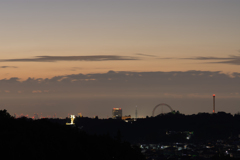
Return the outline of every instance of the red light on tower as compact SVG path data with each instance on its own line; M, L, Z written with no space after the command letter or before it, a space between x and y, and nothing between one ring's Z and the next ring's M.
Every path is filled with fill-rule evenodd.
M215 94L213 94L213 113L215 113Z

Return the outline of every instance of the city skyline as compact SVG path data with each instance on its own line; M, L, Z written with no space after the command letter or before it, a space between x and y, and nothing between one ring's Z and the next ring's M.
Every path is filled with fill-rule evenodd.
M240 96L239 88L240 68L240 23L239 19L240 13L240 1L236 0L198 0L194 1L188 0L120 0L72 0L68 1L60 0L36 0L30 1L0 0L0 17L1 21L0 32L1 36L0 59L0 105L2 109L6 109L12 114L25 114L42 113L47 116L55 113L61 117L66 117L68 113L76 114L80 112L85 116L111 117L111 108L123 108L125 114L134 117L136 104L138 108L138 117L151 116L152 109L159 103L166 103L182 113L187 114L195 114L199 112L212 112L212 94L216 94L216 112L223 111L234 114L239 112Z

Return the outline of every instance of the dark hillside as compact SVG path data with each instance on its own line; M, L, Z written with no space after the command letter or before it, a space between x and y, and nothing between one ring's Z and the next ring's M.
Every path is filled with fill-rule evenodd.
M7 155L9 159L34 159L38 160L59 159L64 159L77 158L85 160L101 159L106 160L127 160L134 159L138 160L145 159L141 153L139 149L131 147L129 143L124 143L119 141L119 139L113 139L106 135L101 136L93 135L89 135L75 127L68 126L59 124L60 123L54 123L47 119L35 120L25 118L15 119L8 114L6 110L0 110L0 134L1 138L0 143L0 148L2 156Z
M127 123L122 120L114 119L102 119L80 118L79 117L75 119L75 123L79 126L83 126L83 130L91 134L108 134L114 137L119 130L122 136L122 140L128 141L132 143L149 143L172 142L185 142L189 141L196 142L211 140L224 139L228 138L230 136L238 136L240 133L240 115L233 115L223 112L219 112L214 114L204 113L200 113L192 115L186 115L178 113L170 113L149 118L139 119L137 121L127 122ZM186 140L186 135L182 134L178 134L166 135L167 132L185 133L187 131L193 132L193 135L190 140Z

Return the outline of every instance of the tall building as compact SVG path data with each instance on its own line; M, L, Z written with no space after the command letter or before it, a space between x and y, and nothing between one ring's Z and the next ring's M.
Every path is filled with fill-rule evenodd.
M115 119L121 119L122 117L122 109L120 108L113 108L112 113L112 118Z

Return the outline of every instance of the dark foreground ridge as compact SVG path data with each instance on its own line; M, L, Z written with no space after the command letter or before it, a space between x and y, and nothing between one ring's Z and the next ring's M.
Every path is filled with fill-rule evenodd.
M161 114L155 117L140 118L135 121L130 119L128 122L118 119L94 119L90 118L78 117L75 119L75 123L79 126L83 126L83 130L91 134L104 134L108 133L112 136L116 135L116 132L120 131L123 140L128 141L133 144L145 143L149 144L150 143L173 142L194 142L192 143L204 142L213 140L226 139L230 137L236 136L236 137L240 136L240 115L238 114L233 115L229 113L221 112L216 113L212 114L206 113L201 113L190 115L185 115L178 112L173 113L171 112L167 114ZM189 139L185 138L190 135Z
M146 157L147 160L190 160L220 160L231 159L233 160L240 159L240 114L231 115L231 114L223 112L213 113L201 113L190 115L185 115L178 112L171 112L167 114L161 114L155 117L148 117L135 120L133 119L124 120L118 119L105 119L77 117L74 122L83 128L87 133L96 134L103 134L107 133L112 136L118 131L124 141L128 141L139 146Z
M8 157L8 159L33 159L37 160L60 159L68 159L97 160L141 160L146 158L141 154L139 147L132 147L129 143L125 142L121 142L119 138L114 139L107 135L90 135L81 130L76 127L67 126L59 123L53 122L47 119L34 120L25 118L14 119L6 110L0 110L0 134L1 138L0 142L1 158Z
M9 115L6 110L0 110L0 121L1 133L0 150L7 155L10 155L10 159L48 159L77 158L85 160L99 159L110 160L139 160L143 159L152 160L164 160L175 159L179 160L190 159L194 160L236 159L240 159L240 114L231 115L230 113L220 112L211 114L207 113L201 113L190 115L185 115L178 112L171 112L167 114L161 114L155 117L149 117L138 119L129 119L125 120L117 119L103 119L83 117L76 117L74 126L67 126L65 122L70 122L70 118L62 119L42 119L34 120L23 117L16 119Z

